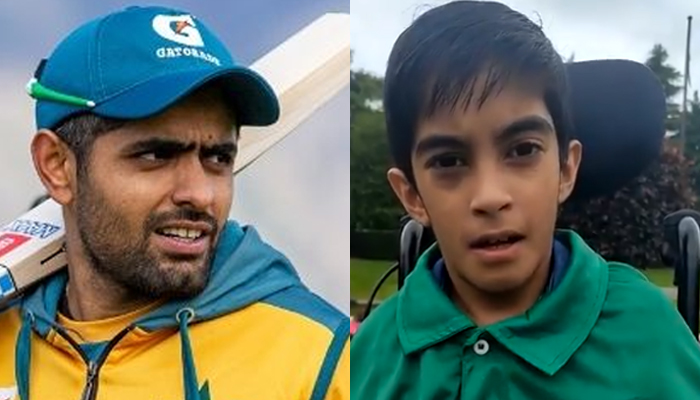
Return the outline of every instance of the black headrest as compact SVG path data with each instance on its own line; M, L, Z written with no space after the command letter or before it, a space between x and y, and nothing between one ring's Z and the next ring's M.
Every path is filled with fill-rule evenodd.
M583 153L577 183L571 198L579 200L612 193L638 175L659 156L665 134L666 101L663 87L654 73L643 64L625 60L597 60L567 64L570 85L575 136L583 145Z

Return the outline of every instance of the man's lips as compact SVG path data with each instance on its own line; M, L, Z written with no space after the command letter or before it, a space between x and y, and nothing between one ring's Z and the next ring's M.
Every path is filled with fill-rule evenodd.
M159 234L155 234L153 239L156 247L164 253L179 256L200 256L206 253L210 247L210 236L204 236L194 239L188 239L177 237L173 237Z
M163 225L155 230L154 240L157 247L165 253L181 256L195 256L204 254L209 250L213 234L214 229L210 224L202 222L184 221L175 221Z
M205 222L183 221L174 221L160 226L156 229L156 233L161 234L165 234L169 236L176 236L183 231L190 233L193 232L200 234L197 236L203 236L210 235L214 229L211 224Z

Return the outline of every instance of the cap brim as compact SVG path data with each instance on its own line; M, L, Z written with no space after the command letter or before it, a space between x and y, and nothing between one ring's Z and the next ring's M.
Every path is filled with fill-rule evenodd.
M277 122L280 112L279 102L272 88L265 79L255 72L245 67L234 67L213 71L209 69L201 70L181 71L160 76L135 86L99 103L91 111L100 116L122 119L135 119L146 118L161 112L204 85L216 80L223 85L227 97L236 114L237 123L244 126L267 126Z

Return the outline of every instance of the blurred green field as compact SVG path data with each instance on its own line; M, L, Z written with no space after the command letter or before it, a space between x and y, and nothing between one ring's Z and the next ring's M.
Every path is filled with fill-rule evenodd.
M390 261L379 261L373 260L351 259L351 298L358 300L367 300L376 283L386 271L394 264ZM397 274L393 274L390 278L387 279L378 293L376 299L383 299L396 292L397 282Z
M661 287L673 287L673 269L669 268L656 268L654 269L649 269L642 271L647 277L650 281Z

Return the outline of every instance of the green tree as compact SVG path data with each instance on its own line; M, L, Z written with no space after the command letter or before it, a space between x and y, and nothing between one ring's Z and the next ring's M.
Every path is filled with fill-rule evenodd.
M698 95L698 91L694 91L692 99L687 102L686 131L685 156L691 163L688 179L693 188L696 193L700 193L700 99ZM679 146L679 137L677 134L676 141Z
M698 95L698 91L694 91L692 99L688 101L687 106L686 133L686 156L696 160L700 159L700 99Z
M649 54L649 56L645 63L658 77L664 89L667 102L667 116L666 129L672 131L678 131L680 126L680 106L672 99L678 94L682 88L680 81L682 74L668 62L669 55L666 49L660 44L655 44Z
M384 116L381 106L383 79L367 72L354 70L351 74L351 230L389 230L397 228L402 211L386 179L386 172L392 165L384 123Z
M667 214L686 208L692 208L697 199L690 187L682 184L678 177L685 174L685 170L691 167L691 161L683 158L677 148L666 143L660 158L653 163L639 176L614 193L583 201L571 201L564 204L557 222L558 227L573 229L583 237L589 245L609 260L625 262L639 268L655 267L662 265L659 252L664 240L662 226L663 219Z
M700 193L700 99L697 91L695 91L692 98L687 103L686 127L685 156L690 161L688 175L684 177L693 189L695 193ZM680 135L676 135L668 139L669 144L680 151Z

